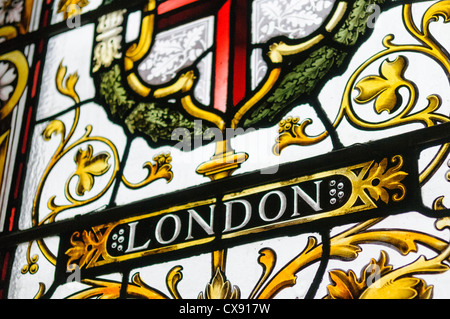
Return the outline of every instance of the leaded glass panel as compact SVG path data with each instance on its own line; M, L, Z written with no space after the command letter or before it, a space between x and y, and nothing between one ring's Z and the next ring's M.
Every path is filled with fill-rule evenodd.
M0 0L0 236L1 298L34 298L265 299L326 298L448 298L449 256L448 220L450 167L449 102L449 1L271 0L46 0ZM188 311L182 304L176 311Z

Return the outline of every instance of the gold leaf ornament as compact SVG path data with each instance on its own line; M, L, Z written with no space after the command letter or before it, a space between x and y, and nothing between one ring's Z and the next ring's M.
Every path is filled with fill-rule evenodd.
M407 67L407 61L405 57L400 56L391 62L386 59L382 64L380 70L380 76L371 75L364 78L356 84L356 88L359 90L359 94L355 99L356 102L360 104L364 104L376 99L375 104L375 109L378 114L384 111L391 113L398 109L401 104L401 98L398 91L401 87L407 87L411 90L413 90L413 84L404 78L404 74Z
M401 182L408 174L405 172L400 170L403 164L403 160L399 156L395 156L391 161L398 161L397 165L388 169L387 170L388 161L385 157L379 164L375 163L368 173L367 182L369 182L367 189L369 192L370 196L376 200L381 199L384 203L389 203L389 194L387 190L399 190L399 193L393 195L392 197L394 201L399 201L403 199L406 193L406 188Z
M92 232L84 231L80 236L80 232L76 232L72 235L71 240L72 247L67 250L66 254L70 257L67 264L69 268L75 261L79 260L77 263L80 268L88 264L93 258L97 250L96 248L99 244L95 237L95 234Z
M324 134L314 137L309 136L306 132L306 128L311 124L312 124L312 120L308 118L301 122L299 117L292 117L290 116L280 121L278 131L279 135L276 139L276 144L274 145L272 150L275 155L279 156L282 150L288 146L292 145L296 145L305 146L312 145L323 139L325 135Z
M48 141L50 140L52 135L55 134L59 134L63 137L65 137L65 126L62 121L58 120L53 120L45 129L42 134L44 140Z
M358 299L368 287L368 282L374 278L378 278L392 270L392 266L388 265L388 257L386 252L382 251L378 261L372 259L362 273L360 281L352 270L347 273L341 270L332 270L329 274L331 279L334 283L334 285L329 285L328 288L329 294L325 299Z
M207 286L205 293L204 297L202 292L197 299L240 299L240 290L236 287L232 287L230 281L226 280L225 276L221 270L218 267L214 276L211 281Z
M167 182L170 182L173 178L173 173L171 170L172 166L169 164L172 162L172 158L169 152L166 154L161 154L154 157L153 159L156 163L156 167L149 162L145 163L144 166L148 168L151 172L151 174L155 176L154 178L163 178L167 180Z
M450 255L450 246L447 242L447 247L440 252L436 257L429 259L425 258L423 255L413 262L405 266L392 271L379 279L364 292L361 297L368 299L382 298L401 299L431 299L433 286L427 286L424 280L413 277L414 274L439 274L448 271L450 268L444 261L448 259ZM450 218L446 217L436 221L435 225L438 230L442 230L445 228L450 228Z
M63 13L64 19L67 19L75 15L78 15L81 11L81 9L89 4L89 0L60 0L58 4L58 8L57 12L59 13Z
M407 277L403 278L400 278L388 283L388 284L376 289L366 290L371 292L371 294L366 293L361 296L362 299L431 299L432 296L433 286L427 286L424 280L419 278L411 277Z
M395 273L391 265L388 265L388 256L385 251L381 251L380 257L378 261L372 259L362 272L361 279L358 279L355 273L351 270L347 273L341 270L334 270L330 272L330 277L334 284L328 287L329 294L325 299L390 299L431 299L433 286L427 286L424 280L413 277L398 277L393 279L382 285L379 279L391 273Z
M93 157L93 149L91 145L88 145L87 149L82 151L81 147L76 154L74 159L77 165L77 168L73 176L78 176L78 182L76 188L76 194L79 196L83 196L86 191L90 191L94 184L94 176L100 176L104 174L109 170L110 166L108 162L110 155L104 152L97 155Z
M152 162L147 162L142 166L148 170L148 174L146 178L142 181L137 183L133 183L127 180L125 176L122 176L122 180L126 186L133 189L137 189L148 185L154 181L160 179L165 179L169 183L173 178L173 173L171 164L172 160L170 153L164 154L165 153L153 157L155 164L150 163Z
M78 81L79 77L77 73L71 74L66 78L67 67L63 66L62 61L58 68L55 80L56 80L56 86L58 91L62 94L66 96L71 98L75 103L79 103L80 99L75 89L75 87ZM65 83L64 81L65 78Z
M341 270L334 270L329 273L330 278L335 284L334 286L330 285L328 288L329 294L325 299L357 299L361 292L365 286L365 282L359 282L357 278L355 273L351 270L347 273Z

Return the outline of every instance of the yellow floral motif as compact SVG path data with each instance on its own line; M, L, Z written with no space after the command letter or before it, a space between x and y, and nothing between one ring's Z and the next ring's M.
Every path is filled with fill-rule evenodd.
M148 170L148 175L146 179L141 182L135 184L130 182L122 175L122 180L127 187L134 189L140 188L145 186L158 179L165 179L168 183L173 179L172 164L171 166L172 158L170 153L165 154L161 154L154 157L155 165L150 162L147 162L142 166Z
M431 35L430 24L437 21L442 17L444 23L448 23L450 19L450 1L438 1L427 9L422 18L421 25L417 25L412 16L412 3L403 4L403 20L406 30L417 40L418 44L394 44L394 35L390 34L386 35L382 42L385 48L370 57L355 70L349 79L344 90L339 111L332 125L336 129L345 119L355 127L372 130L380 130L418 122L426 127L448 122L449 116L436 112L443 103L437 94L427 95L428 105L420 111L412 112L420 102L418 89L413 82L404 78L405 72L409 62L406 57L397 53L403 52L407 53L412 52L419 53L436 61L443 69L447 75L450 69L450 60L442 45ZM281 132L273 149L275 155L280 155L281 150L290 145L311 145L321 142L331 134L327 130L316 136L309 136L304 129L307 124L306 120L300 127L297 123L291 131L296 133ZM384 111L395 115L387 119L379 116L380 120L368 121L358 115L352 103L362 104L374 101L374 109L378 115ZM425 171L420 174L420 182L424 182L448 150L450 146L445 144ZM360 76L371 65L383 59L380 69L379 75L371 75L359 80ZM399 88L407 88L409 92L409 98L401 104ZM394 54L398 57L392 62L385 58ZM355 89L360 92L356 99L352 93Z
M90 263L97 261L105 252L105 241L108 237L109 233L114 226L114 224L111 224L106 227L106 231L102 232L102 228L96 227L93 228L92 231L84 231L80 234L79 232L75 232L71 237L71 241L72 247L67 250L66 254L70 257L67 263L67 268L70 269L76 263L80 268L84 266L89 267Z
M391 113L397 109L400 105L401 101L398 97L398 90L402 87L407 87L411 90L415 90L412 83L404 79L404 75L407 65L406 59L402 56L400 56L392 62L385 60L382 64L380 70L381 76L369 76L364 78L356 84L356 88L361 92L355 99L355 101L361 104L370 102L371 100L376 99L375 108L378 113L385 111Z
M71 242L73 246L65 253L70 256L68 263L68 269L72 262L79 259L77 264L81 267L89 263L92 259L96 251L98 251L96 248L99 243L96 239L94 233L92 232L83 231L81 235L78 231L72 235ZM82 240L76 240L77 237L80 238L80 235Z
M171 154L161 154L156 156L152 159L155 161L161 166L165 165L163 164L167 164L171 163L172 159L170 155Z
M0 55L0 69L3 69L0 75L0 98L0 120L5 119L13 110L19 101L26 87L28 78L29 70L27 59L22 52L16 50ZM5 35L0 30L0 37ZM1 28L4 32L5 28Z
M300 119L297 117L291 118L293 117L289 117L284 120L280 121L279 126L279 133L288 132L290 132L294 126L298 123Z
M214 276L211 281L207 286L205 293L205 297L202 292L197 299L240 299L240 290L236 287L232 287L230 281L226 280L225 276L219 267L217 268Z
M400 162L395 166L387 169L388 161L385 157L379 164L375 162L368 173L368 177L364 180L367 182L366 188L372 198L376 200L381 199L384 203L389 203L389 194L387 190L399 190L400 194L394 194L392 197L394 201L398 201L404 198L406 190L404 185L400 182L409 174L400 170L404 161L398 156L394 156L392 161L396 160Z
M107 162L110 156L108 153L101 153L93 157L93 149L91 145L88 145L86 152L80 148L76 154L74 159L77 165L77 168L74 174L78 176L79 179L76 188L76 195L83 196L86 191L90 191L94 184L94 176L100 176L104 174L109 170L110 166Z
M75 87L79 79L77 72L70 74L66 77L67 67L63 66L61 62L58 68L56 76L56 83L58 91L62 94L69 97L78 104L80 99L75 89ZM65 83L64 81L65 78Z
M312 119L306 119L300 123L300 119L297 117L288 117L279 122L279 128L278 130L280 135L276 138L276 143L273 148L273 153L276 155L280 155L281 151L286 147L290 145L297 145L304 146L311 145L317 142L316 138L312 138L305 133L305 130L308 125L312 123Z
M89 4L89 0L60 0L58 4L58 8L57 12L59 13L63 13L64 19L67 19L71 17L80 13L81 9Z
M382 251L378 261L372 260L365 268L359 280L354 272L351 270L347 273L341 270L334 270L329 273L330 277L334 284L328 286L329 295L324 299L355 299L364 298L367 294L366 292L370 285L376 285L376 280L392 272L393 267L387 263L389 259L386 252ZM406 277L395 280L384 292L385 297L391 296L401 299L430 299L432 295L433 286L427 286L424 280L412 277Z

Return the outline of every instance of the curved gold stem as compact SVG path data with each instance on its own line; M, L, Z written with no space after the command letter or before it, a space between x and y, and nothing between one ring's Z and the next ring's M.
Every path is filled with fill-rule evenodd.
M442 164L448 154L449 154L450 150L450 143L445 143L447 144L442 145L437 153L431 162L427 166L419 175L419 184L422 185L427 181L429 177L433 175L436 171Z
M226 262L227 258L227 250L225 249L221 249L223 250L217 250L213 252L212 269L212 275L214 275L218 269L223 273L225 273Z
M56 86L58 91L62 94L71 98L75 103L79 103L80 99L75 89L75 85L77 84L79 77L77 73L71 74L67 77L65 83L64 82L66 75L67 71L67 67L63 66L62 60L58 68L55 80Z
M409 288L409 284L400 282L401 278L410 277L416 274L437 274L445 272L450 268L448 265L442 262L450 257L450 244L446 242L446 247L442 250L439 253L435 258L427 259L422 255L412 263L397 269L383 276L371 285L364 291L360 298L372 299L377 298L385 298L387 294L401 295L398 290L393 292L391 286L397 283L399 289ZM438 220L436 223L436 228L441 230L445 227L449 227L449 217Z
M2 26L4 27L0 27L0 37L4 37L7 41L8 40L15 38L18 34L17 29L13 26Z
M92 287L74 294L68 297L70 299L87 299L97 297L101 299L117 299L121 297L122 283L108 280L85 279L81 282ZM136 273L133 277L132 282L127 284L126 294L130 297L152 299L168 299L168 297L159 291L148 286L141 278L139 273Z
M291 287L295 285L297 279L296 274L307 265L313 262L318 260L322 255L322 245L316 246L317 241L314 237L310 237L308 241L307 247L302 251L298 257L293 260L275 275L257 296L256 299L271 299L276 295L282 290L288 287Z
M214 124L219 130L223 132L225 130L226 126L225 122L221 117L214 113L207 111L203 110L197 106L195 104L192 99L191 95L187 95L183 97L182 96L181 100L183 108L193 117L201 119L206 120Z
M43 133L44 139L49 140L52 134L56 133L61 135L61 141L58 147L45 170L42 177L37 189L35 197L33 202L32 213L32 226L35 227L39 225L38 204L40 201L42 190L50 172L55 164L61 158L61 154L66 145L72 136L79 121L80 111L79 106L75 110L74 120L71 128L66 138L65 133L65 126L59 120L58 122L54 121L48 125L46 129ZM58 126L53 125L51 124L58 123Z
M269 277L274 269L276 260L276 256L275 252L271 249L265 248L260 251L260 256L258 260L259 264L263 266L263 273L260 279L253 290L249 297L249 299L254 299L254 298L259 290Z
M17 83L15 88L12 94L8 100L0 109L0 120L2 120L8 116L12 111L19 101L26 87L28 81L28 77L29 69L27 60L21 51L16 50L0 55L0 61L7 61L11 63L16 67L17 71Z
M264 97L268 94L268 92L272 89L276 82L279 78L281 72L281 68L274 68L270 73L267 80L258 92L251 97L239 110L235 115L231 123L231 128L236 129L240 121L245 114L257 103Z
M178 291L177 287L178 283L182 280L183 276L181 270L184 269L180 266L176 266L171 270L170 270L167 276L166 281L167 286L169 290L169 291L174 299L182 299Z

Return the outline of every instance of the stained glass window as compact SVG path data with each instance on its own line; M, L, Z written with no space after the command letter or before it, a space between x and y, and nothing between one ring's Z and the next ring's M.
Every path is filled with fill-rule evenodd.
M449 256L450 141L449 38L450 1L327 0L0 0L0 297L7 299L53 298L262 299L449 298Z

